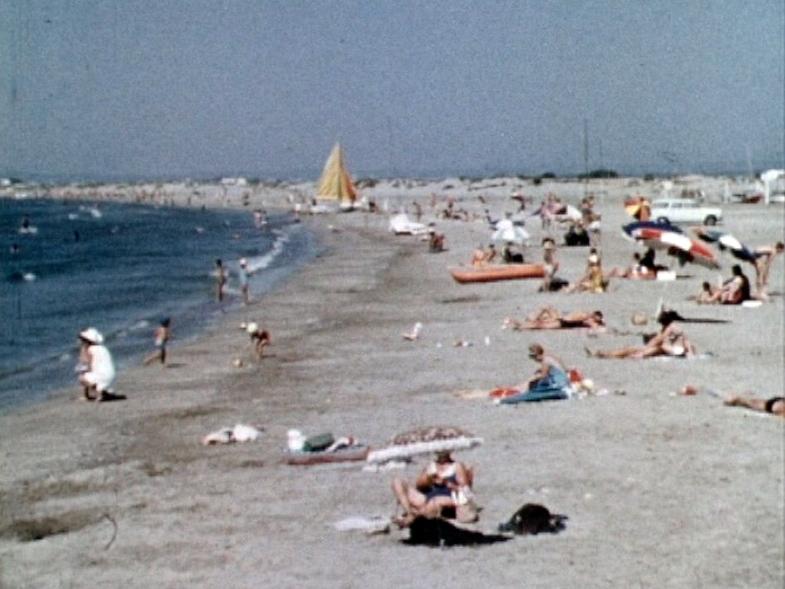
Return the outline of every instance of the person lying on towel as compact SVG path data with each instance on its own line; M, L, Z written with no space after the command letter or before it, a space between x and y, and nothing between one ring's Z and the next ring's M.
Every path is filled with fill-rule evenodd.
M633 346L612 350L592 350L585 348L587 355L598 358L626 358L641 359L659 356L690 358L696 356L696 350L683 331L675 322L681 317L677 312L668 310L662 312L658 318L661 327L661 331L649 338L643 346Z
M530 316L525 320L517 320L513 318L506 318L503 325L503 329L509 327L515 331L528 330L568 329L579 328L588 328L594 330L599 330L605 326L603 313L598 310L589 312L579 311L562 313L553 307L547 306Z

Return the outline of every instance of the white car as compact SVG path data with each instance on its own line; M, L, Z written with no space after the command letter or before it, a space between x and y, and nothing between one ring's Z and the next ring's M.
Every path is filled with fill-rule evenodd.
M702 224L710 226L715 225L722 220L722 210L717 207L713 207L705 206L698 202L692 200L680 199L661 199L653 202L651 208L651 218L658 221L673 223Z

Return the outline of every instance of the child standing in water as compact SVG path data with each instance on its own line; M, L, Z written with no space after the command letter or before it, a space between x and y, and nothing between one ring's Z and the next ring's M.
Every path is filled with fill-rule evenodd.
M170 328L171 321L169 317L162 319L154 334L156 351L144 359L143 364L148 365L158 359L163 366L166 362L166 345L171 335Z
M223 299L224 292L224 288L227 279L225 270L221 259L216 259L215 263L216 269L216 275L217 279L216 292L217 299L220 303Z

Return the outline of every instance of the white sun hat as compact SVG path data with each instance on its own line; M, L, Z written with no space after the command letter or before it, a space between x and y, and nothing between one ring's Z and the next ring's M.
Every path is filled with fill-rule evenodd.
M250 322L246 327L247 333L249 334L253 334L257 332L258 328L258 324L254 322Z
M90 327L79 333L79 337L93 344L102 344L104 340L103 336L96 328Z

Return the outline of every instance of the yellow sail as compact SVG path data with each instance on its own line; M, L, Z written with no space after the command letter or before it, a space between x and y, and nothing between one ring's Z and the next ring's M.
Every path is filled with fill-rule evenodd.
M340 144L336 143L327 160L318 184L316 196L321 199L330 200L337 200L344 204L353 204L357 197L357 191L353 183L350 175L345 166L343 153Z

